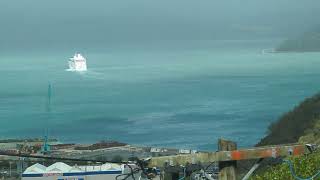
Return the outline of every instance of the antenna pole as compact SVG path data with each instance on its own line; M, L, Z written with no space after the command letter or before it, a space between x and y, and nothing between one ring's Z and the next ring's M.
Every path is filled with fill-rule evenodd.
M42 149L42 153L45 154L46 154L50 153L50 147L48 143L49 130L48 125L49 127L49 120L51 117L51 84L49 81L48 88L47 97L46 110L47 114L46 121L46 130L44 138L44 143Z

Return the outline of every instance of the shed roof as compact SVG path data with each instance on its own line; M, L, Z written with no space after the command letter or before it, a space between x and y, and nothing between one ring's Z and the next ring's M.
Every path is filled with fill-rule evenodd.
M27 168L24 172L24 174L30 174L39 173L43 173L45 172L47 167L41 164L37 163Z
M72 168L72 167L62 162L58 162L51 165L52 166L47 167L46 172L69 172Z

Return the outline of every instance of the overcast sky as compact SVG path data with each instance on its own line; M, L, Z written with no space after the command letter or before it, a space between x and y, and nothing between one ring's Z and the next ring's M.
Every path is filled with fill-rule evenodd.
M249 39L284 38L294 36L306 30L319 24L320 6L320 0L0 0L0 45L9 44L14 45L29 42L37 44L69 42L104 42L117 41L121 42L134 41L164 40L213 39Z

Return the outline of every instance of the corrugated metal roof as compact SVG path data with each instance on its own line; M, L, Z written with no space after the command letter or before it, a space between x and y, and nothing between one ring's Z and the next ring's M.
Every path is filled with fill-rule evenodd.
M69 172L72 168L72 167L62 162L57 162L46 168L46 172Z
M44 173L42 174L49 173L65 173L90 172L109 171L122 171L123 169L123 165L115 164L108 163L97 166L70 166L62 162L58 162L53 164L48 167L42 165L38 163L31 166L26 169L23 174L39 174Z
M38 163L35 164L27 168L24 172L25 173L31 174L34 173L42 173L46 172L46 168L48 167L42 165Z

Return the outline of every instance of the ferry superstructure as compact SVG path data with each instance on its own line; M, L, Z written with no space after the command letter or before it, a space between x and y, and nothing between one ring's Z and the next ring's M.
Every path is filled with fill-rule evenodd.
M69 70L74 71L87 71L86 57L85 59L80 53L76 53L72 58L70 58L68 63L69 65Z

